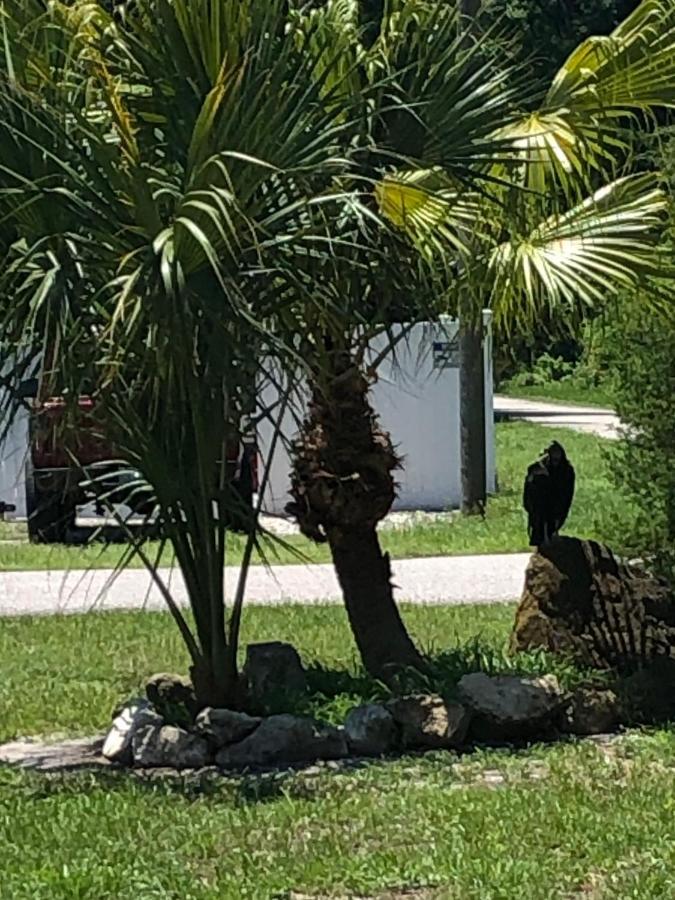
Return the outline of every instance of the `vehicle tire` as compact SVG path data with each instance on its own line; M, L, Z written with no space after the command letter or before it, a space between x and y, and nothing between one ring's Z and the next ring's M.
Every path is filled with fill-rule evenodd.
M247 534L251 528L252 518L254 487L254 475L250 453L245 449L242 456L238 474L232 483L234 505L229 514L227 526L229 530L236 533Z
M26 463L25 472L25 486L27 521L29 540L33 543L66 543L72 516L62 494L56 490L43 490L38 486L32 464L30 460Z

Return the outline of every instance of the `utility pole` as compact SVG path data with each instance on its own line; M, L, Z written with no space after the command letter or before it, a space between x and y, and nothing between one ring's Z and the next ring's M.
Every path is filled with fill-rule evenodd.
M460 412L462 511L466 514L484 514L487 499L486 436L485 422L486 416L484 361L484 333L482 307L479 294L474 294L469 285L462 290L459 303ZM459 23L463 47L468 51L471 45L472 33L482 0L458 0Z

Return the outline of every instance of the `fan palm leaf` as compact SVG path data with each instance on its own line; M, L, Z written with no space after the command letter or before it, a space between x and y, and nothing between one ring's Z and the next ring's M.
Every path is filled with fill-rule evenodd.
M490 305L501 326L531 328L545 306L563 313L566 308L602 306L610 296L637 285L644 278L663 273L664 261L655 249L664 228L668 199L653 173L646 173L625 177L609 183L566 212L553 214L519 239L513 239L495 248L487 266L486 281L492 284Z
M267 352L284 353L284 341L269 333L288 298L276 296L275 283L289 258L352 199L334 188L334 177L348 170L342 121L323 99L329 73L314 79L315 61L285 26L283 2L135 0L120 27L92 14L92 4L81 0L66 11L54 4L28 30L18 19L0 69L4 89L0 96L0 219L11 224L6 235L8 264L0 276L0 343L7 359L14 359L13 384L40 359L45 390L74 398L87 391L96 397L96 412L122 457L152 484L165 532L173 544L191 599L197 637L189 645L199 691L213 703L232 699L237 648L228 644L225 623L223 566L229 517L238 507L226 459L244 413L250 411L260 358ZM44 89L18 61L51 35L74 49L67 76ZM333 253L327 241L312 242L312 254ZM336 210L329 217L309 214L326 203ZM317 49L325 39L310 30L305 37ZM186 623L177 607L170 607L184 634ZM62 114L66 97L72 102L67 115Z
M538 109L528 112L517 122L511 123L500 131L503 138L514 140L514 158L523 164L522 182L529 188L543 192L550 180L563 187L572 179L579 178L588 186L590 172L601 169L625 156L628 146L624 125L640 116L649 115L654 108L672 107L675 103L675 9L669 0L645 0L607 37L590 37L574 51L554 78Z

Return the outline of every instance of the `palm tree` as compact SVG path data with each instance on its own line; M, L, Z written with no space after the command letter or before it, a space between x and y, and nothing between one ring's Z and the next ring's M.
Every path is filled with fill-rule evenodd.
M375 27L361 31L357 3L329 3L295 13L294 24L299 33L310 26L331 36L332 55L339 55L345 75L339 83L339 99L348 108L361 108L350 129L360 164L363 204L372 215L342 239L360 248L333 261L318 282L333 286L336 294L321 307L331 313L303 317L303 354L310 395L308 413L291 447L293 503L289 507L306 536L329 545L355 639L368 672L388 681L404 668L425 669L425 662L408 635L393 598L390 561L380 546L376 527L390 509L395 496L395 474L400 463L390 436L381 429L368 397L378 367L368 355L369 341L385 332L395 341L392 324L409 322L440 308L427 262L412 243L407 244L371 224L386 174L405 163L441 166L461 183L475 186L482 173L485 158L494 158L503 142L495 133L505 120L518 86L507 84L507 75L470 54L462 56L456 16L448 6L410 1L390 3ZM317 53L318 71L323 72L331 57Z
M239 583L229 621L226 616L224 574L229 520L234 510L242 513L227 460L228 447L238 439L241 419L252 407L262 359L272 357L290 365L298 351L278 326L295 300L279 288L295 278L286 268L307 253L319 260L328 250L323 238L335 218L358 207L358 197L334 189L336 176L350 169L339 108L324 89L333 67L318 78L306 41L320 54L328 54L327 36L310 25L303 42L287 29L285 0L133 0L117 24L100 4L86 0L49 4L33 0L29 12L20 0L8 0L0 10L1 44L0 150L2 223L8 223L0 288L0 347L13 364L4 414L11 418L18 382L38 365L43 392L71 399L70 415L77 417L77 398L85 392L95 399L94 418L127 464L140 471L154 493L163 535L170 541L188 590L193 624L179 607L138 540L132 546L150 569L185 640L196 692L203 705L234 705L240 701L236 659L244 580ZM247 562L256 537L256 517L248 515Z
M368 157L381 213L410 237L422 260L436 267L438 296L462 319L465 365L462 379L463 471L466 510L482 509L485 493L485 451L482 406L482 308L492 306L499 326L528 328L545 302L561 311L653 272L665 201L653 174L637 175L611 181L586 200L582 189L605 173L621 148L623 114L636 110L646 111L671 102L674 72L672 13L664 3L650 1L606 42L589 41L572 59L572 75L565 68L538 106L539 88L526 90L517 72L495 69L460 28L456 10L444 5L401 1L388 4L381 20L360 33L351 4L329 4L310 14L333 33L336 52L351 54L350 81L343 84L367 97L369 117L365 144L378 149ZM294 444L293 511L308 537L329 543L353 629L365 666L379 678L405 667L425 668L405 630L393 600L389 563L377 540L377 524L392 507L398 461L389 436L380 429L367 392L377 372L364 366L363 339L395 318L402 305L391 298L388 304L360 309L369 328L340 330L340 320L322 321L311 352L324 351L311 382L310 411ZM383 284L378 272L375 279L338 280L341 299L355 306ZM591 268L586 286L579 283L579 261ZM408 281L414 284L417 271L408 254ZM424 267L424 293L428 294L429 273ZM419 305L427 314L435 305L427 302ZM409 292L420 293L420 281Z

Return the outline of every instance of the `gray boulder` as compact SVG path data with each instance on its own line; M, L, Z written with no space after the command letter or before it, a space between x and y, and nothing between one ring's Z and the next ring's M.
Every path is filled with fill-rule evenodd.
M458 747L465 740L470 720L470 714L462 705L446 702L441 696L420 694L393 699L387 706L400 730L403 746L408 749L425 749Z
M137 731L132 740L133 760L135 766L139 768L170 767L178 769L193 768L200 768L209 764L211 760L211 753L207 740L199 735L193 734L175 726L167 725L161 727L150 725Z
M348 748L343 730L311 719L282 714L265 718L252 734L240 742L223 748L216 754L216 763L223 768L239 768L249 766L262 766L291 763L321 759L339 759L348 755Z
M169 673L157 673L150 678L146 684L146 696L167 723L187 727L191 724L199 709L193 685L189 679L180 675Z
M207 739L211 745L218 749L227 745L239 742L251 734L260 724L262 720L258 717L252 717L247 714L226 709L221 709L206 707L195 718L195 731Z
M248 645L243 673L246 681L249 696L253 701L264 705L269 698L304 693L307 689L306 674L297 651L292 645L282 642L269 642Z
M458 685L459 698L473 713L472 732L478 739L493 739L526 737L548 729L563 706L565 696L555 676L547 675L538 677L509 675L491 676L479 672L463 676Z
M605 734L616 729L620 718L620 710L618 698L612 690L580 687L571 696L563 714L562 729L567 733L579 735Z
M344 728L345 735L350 751L357 754L367 756L376 756L387 753L394 749L398 741L398 731L392 714L384 706L376 704L367 704L351 709L346 718Z
M132 762L132 741L136 733L141 729L150 725L161 726L163 722L161 717L155 710L148 700L144 698L137 698L128 702L115 717L103 744L102 755L110 761L126 765Z

